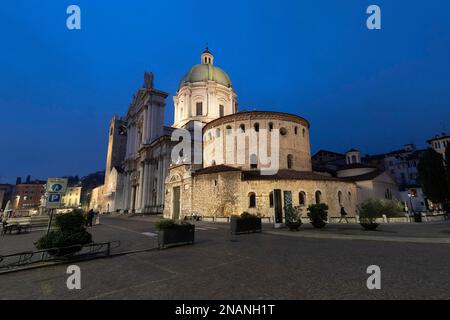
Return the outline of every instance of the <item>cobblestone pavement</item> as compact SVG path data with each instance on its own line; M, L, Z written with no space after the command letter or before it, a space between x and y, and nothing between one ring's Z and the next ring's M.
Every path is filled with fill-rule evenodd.
M314 230L305 223L297 233L275 230L266 224L264 233L235 236L230 236L228 224L197 223L196 229L196 244L159 251L144 252L78 263L82 273L82 290L69 291L66 286L66 265L61 265L0 275L0 299L439 299L450 299L450 244L441 243L420 243L368 240L347 240L335 239L336 235L348 234L357 236L386 237L398 240L405 238L448 239L450 235L450 223L382 225L377 232L365 232L357 225L329 225L323 230ZM154 247L156 233L153 224L156 218L138 218L104 217L101 225L90 229L95 241L119 240L123 243L119 250L139 250ZM25 235L0 237L0 253L32 249L32 244L43 232L36 231ZM374 264L381 267L382 289L370 291L366 286L366 267ZM321 238L312 238L320 234Z

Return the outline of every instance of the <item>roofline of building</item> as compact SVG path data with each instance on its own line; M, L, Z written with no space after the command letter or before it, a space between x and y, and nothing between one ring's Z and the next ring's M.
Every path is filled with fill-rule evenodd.
M450 138L450 135L442 135L444 136L435 137L431 139L427 140L427 143L431 144L434 141L445 139L446 139Z
M299 122L302 124L306 125L309 130L310 124L308 120L304 118L294 114L282 112L270 111L242 111L244 112L239 112L221 117L211 121L204 126L203 130L206 130L212 127L226 123L234 118L242 116L267 116L271 115L285 118L285 120L289 120Z

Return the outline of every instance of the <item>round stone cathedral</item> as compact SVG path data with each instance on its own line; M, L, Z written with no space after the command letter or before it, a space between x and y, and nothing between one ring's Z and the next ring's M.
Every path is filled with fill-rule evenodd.
M350 216L355 216L357 200L357 188L355 182L333 177L329 174L313 172L311 161L310 136L310 123L302 117L292 114L270 111L261 111L239 112L236 94L229 76L221 69L214 64L214 55L207 49L201 54L201 63L194 66L180 81L178 90L174 98L174 128L190 128L189 124L195 121L201 122L203 129L202 165L179 162L170 164L165 180L164 213L165 218L183 219L194 214L207 218L221 219L247 212L257 214L270 221L275 221L275 204L299 206L306 217L306 208L312 203L327 203L330 216L338 216L343 205ZM272 136L276 133L278 141L276 151Z

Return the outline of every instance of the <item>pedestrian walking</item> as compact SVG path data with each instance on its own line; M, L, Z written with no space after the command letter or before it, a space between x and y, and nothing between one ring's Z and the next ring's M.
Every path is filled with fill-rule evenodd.
M95 214L93 210L91 209L88 213L88 226L91 227L92 227L93 223L94 216Z
M348 222L349 224L347 217L347 212L345 210L344 206L341 206L341 213L340 211L341 216L339 222L340 224L344 218L347 224Z
M7 211L5 210L2 215L1 217L2 227L2 234L5 234L6 232L6 227L8 223L8 219L11 212L10 210Z
M99 225L100 224L100 220L99 216L100 218L100 214L101 213L97 212L95 214L95 225Z

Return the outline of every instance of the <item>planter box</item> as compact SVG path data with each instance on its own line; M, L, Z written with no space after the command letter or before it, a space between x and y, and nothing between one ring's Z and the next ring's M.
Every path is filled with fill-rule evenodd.
M299 222L295 222L291 223L287 222L285 224L287 228L289 228L290 231L298 231L302 224L301 221L297 221Z
M311 224L315 227L313 228L320 229L324 228L327 224L325 221L319 220L313 220L312 222L311 220Z
M378 223L361 223L361 225L365 230L372 231L376 230L379 225Z
M158 233L158 247L161 249L170 246L189 244L194 244L195 232L195 225L183 225L177 226L172 228L160 230Z
M261 232L262 228L262 225L261 218L240 218L232 217L230 221L230 229L232 234L248 233L253 232Z

